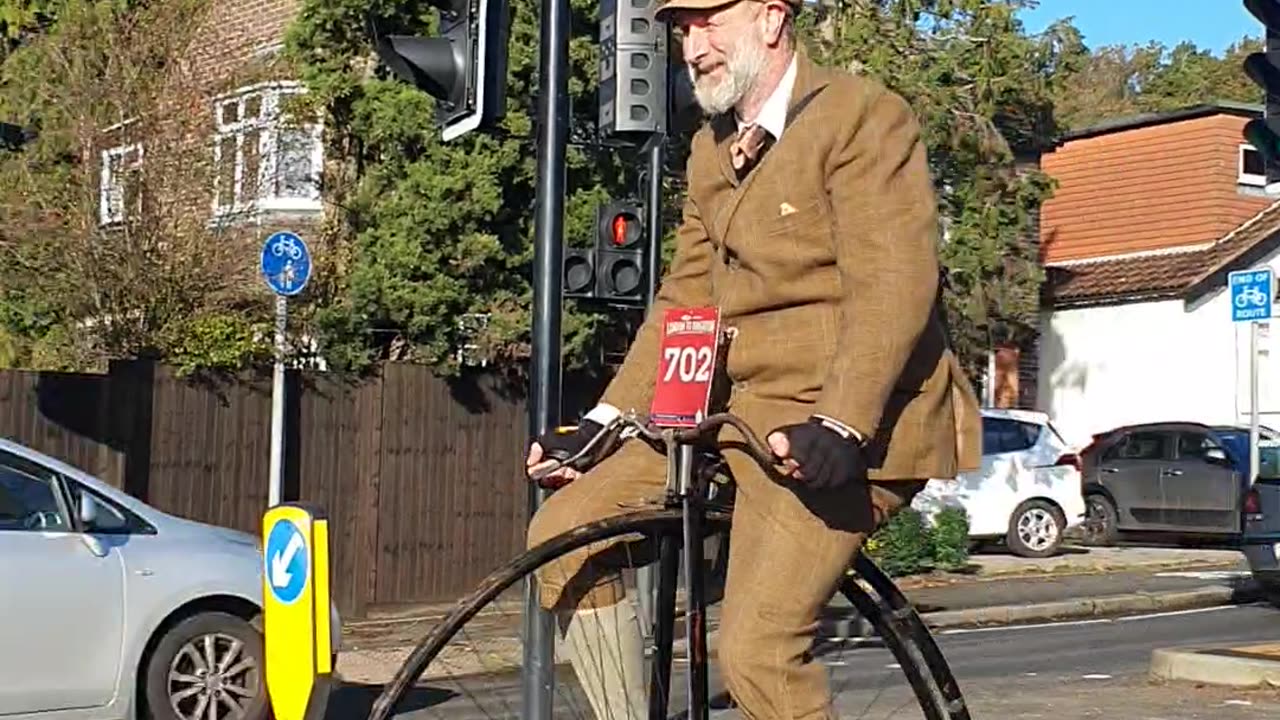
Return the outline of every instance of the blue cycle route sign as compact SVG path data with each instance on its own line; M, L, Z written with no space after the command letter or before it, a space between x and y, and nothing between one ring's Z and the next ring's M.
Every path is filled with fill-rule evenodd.
M277 522L270 530L264 550L265 571L267 576L267 584L275 598L281 603L290 604L298 599L307 583L309 569L307 544L300 528L293 522L287 519Z
M267 238L261 251L261 271L269 287L278 295L287 296L296 295L301 292L308 282L311 272L311 259L306 243L297 235L288 231L274 233Z
M1274 272L1268 267L1229 273L1228 284L1231 302L1232 322L1249 322L1271 319L1274 294Z

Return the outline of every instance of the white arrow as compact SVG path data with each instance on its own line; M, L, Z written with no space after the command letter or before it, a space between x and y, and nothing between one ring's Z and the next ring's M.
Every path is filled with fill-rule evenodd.
M271 584L276 587L285 587L290 581L292 576L287 568L295 556L303 547L303 540L300 534L294 533L285 549L272 558L271 565Z

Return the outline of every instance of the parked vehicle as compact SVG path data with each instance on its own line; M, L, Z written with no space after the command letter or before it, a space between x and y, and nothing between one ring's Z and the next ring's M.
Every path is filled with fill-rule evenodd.
M263 561L256 536L167 515L69 465L8 440L0 439L0 584L0 704L0 718L102 720L186 718L264 720L270 713L265 691L262 627ZM331 607L334 626L332 651L336 654L339 617Z
M1246 493L1243 505L1244 513L1244 528L1242 540L1242 550L1248 561L1252 574L1272 604L1280 607L1280 437L1260 441L1260 468L1258 477Z
M1094 441L1082 452L1085 498L1088 516L1082 529L1086 543L1101 545L1112 544L1122 533L1133 532L1235 541L1243 530L1242 509L1248 482L1248 428L1241 447L1238 427L1217 428L1195 422L1166 422L1124 426L1094 436Z
M1066 532L1082 523L1085 515L1078 456L1051 424L1047 415L1038 411L987 408L982 410L983 448L982 469L962 474L954 480L931 480L913 501L913 507L930 518L943 507L958 506L965 510L969 518L971 538L975 540L1002 540L1013 553L1026 557L1047 557L1056 553Z

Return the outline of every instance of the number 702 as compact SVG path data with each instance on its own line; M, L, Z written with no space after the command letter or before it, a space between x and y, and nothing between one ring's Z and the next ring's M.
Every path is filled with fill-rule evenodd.
M704 346L699 348L687 347L666 347L663 351L666 367L662 382L671 382L678 370L680 382L705 382L710 380L713 355L711 348Z

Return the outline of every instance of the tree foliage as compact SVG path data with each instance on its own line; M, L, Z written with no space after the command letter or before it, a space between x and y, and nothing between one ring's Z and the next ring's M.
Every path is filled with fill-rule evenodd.
M1225 100L1259 104L1262 98L1258 89L1241 69L1245 56L1262 49L1261 37L1245 37L1234 43L1220 57L1185 40L1170 48L1158 42L1127 46L1113 45L1090 49L1068 18L1051 25L1046 32L1056 55L1053 98L1058 121L1064 129L1078 129L1112 119L1152 112L1164 112L1203 103Z
M328 116L330 165L325 189L338 210L327 231L348 253L344 284L315 308L314 324L325 355L340 367L359 368L378 358L429 364L445 375L458 372L464 345L471 360L518 372L528 356L537 145L534 132L538 31L535 1L517 0L511 6L506 118L497 134L472 133L452 143L443 143L434 124L434 103L426 94L389 76L373 59L372 33L431 33L434 9L423 1L305 0L287 41L287 50L311 91L311 101ZM571 244L586 244L593 229L596 203L633 189L635 179L625 171L626 158L592 143L571 145L568 154L565 236ZM571 122L580 129L595 124L596 2L573 0L570 90ZM566 365L592 363L600 338L618 323L617 318L580 312L568 302L564 320Z
M208 140L210 84L195 64L182 62L205 4L197 0L168 0L131 7L125 2L60 2L44 30L27 37L3 59L0 112L6 120L38 129L37 139L21 150L0 155L0 255L6 268L0 288L0 362L34 368L92 369L115 357L162 357L184 369L235 367L263 358L271 314L262 292L253 293L253 267L233 231L210 224L208 195L214 173Z

